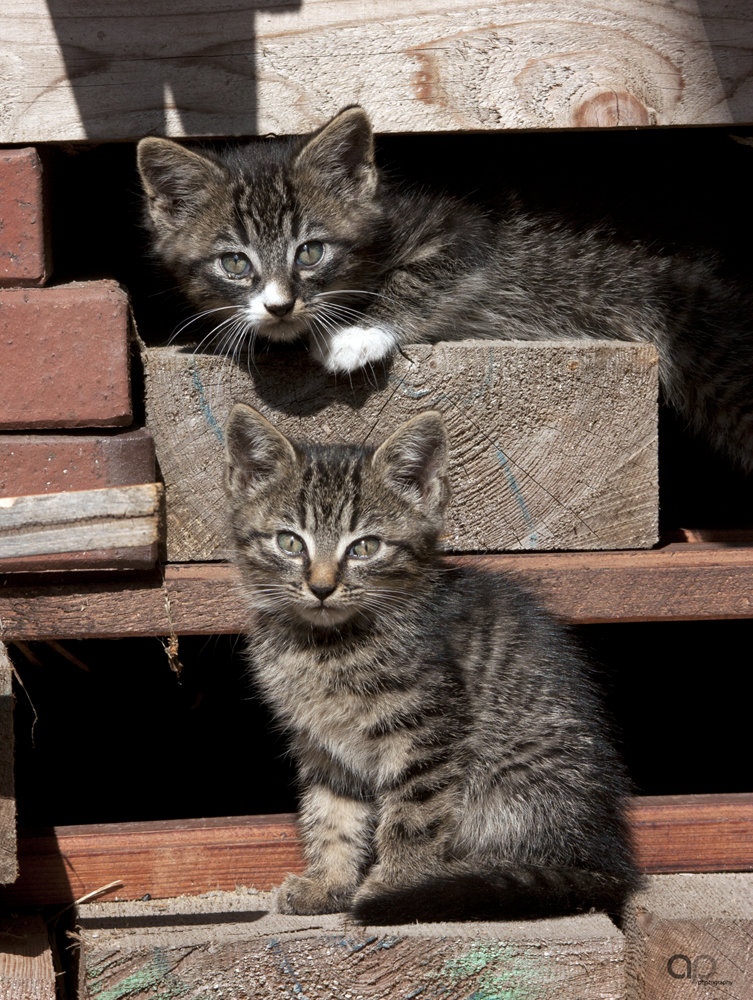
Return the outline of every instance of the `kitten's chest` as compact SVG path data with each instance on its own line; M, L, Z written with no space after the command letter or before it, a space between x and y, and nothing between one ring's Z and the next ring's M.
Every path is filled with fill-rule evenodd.
M319 748L367 785L376 789L392 783L410 762L413 739L407 731L392 731L391 721L408 709L416 710L412 700L398 685L386 684L387 690L378 691L379 685L360 685L356 678L371 679L353 665L352 677L348 678L347 663L323 664L312 657L288 655L278 658L275 664L259 671L259 680L271 702L290 727L303 737L302 745Z

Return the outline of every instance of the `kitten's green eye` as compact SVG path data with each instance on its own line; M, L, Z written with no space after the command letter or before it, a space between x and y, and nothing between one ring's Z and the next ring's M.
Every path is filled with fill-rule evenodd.
M314 266L320 262L324 254L324 244L318 241L312 241L303 244L298 247L295 260L296 264L306 267L310 267Z
M380 547L380 542L378 538L370 536L357 541L349 548L348 555L357 558L366 558L374 555Z
M277 537L278 544L281 550L287 554L294 555L301 554L305 549L305 543L300 537L292 533L279 533Z
M233 278L245 277L251 271L251 265L249 259L246 255L237 253L229 253L223 255L220 259L221 264L226 273Z

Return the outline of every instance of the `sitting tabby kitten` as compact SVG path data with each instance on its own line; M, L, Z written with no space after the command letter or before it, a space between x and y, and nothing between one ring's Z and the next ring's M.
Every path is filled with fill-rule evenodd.
M753 300L718 276L709 262L654 252L634 242L624 243L606 227L583 228L562 217L532 216L511 204L495 219L469 204L442 195L395 189L376 168L370 120L360 107L349 107L312 135L253 142L219 153L192 151L166 139L148 137L139 144L139 163L156 257L173 272L190 301L217 321L215 336L221 350L234 354L260 336L275 342L307 337L312 355L330 372L347 372L381 361L402 344L472 338L539 339L584 337L656 342L660 355L660 372L665 398L690 424L750 472L753 461Z
M357 918L371 922L547 915L599 908L616 913L637 882L621 811L628 783L612 745L587 667L566 632L505 577L443 563L435 548L449 497L446 435L440 415L430 411L411 419L378 448L291 442L248 405L236 404L228 420L226 483L231 528L250 612L248 655L259 688L289 732L303 790L300 816L308 865L303 875L289 875L277 894L280 912L307 914L351 909Z

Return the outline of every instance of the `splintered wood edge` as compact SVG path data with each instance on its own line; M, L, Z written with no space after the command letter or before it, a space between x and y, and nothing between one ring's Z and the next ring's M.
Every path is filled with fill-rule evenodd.
M112 894L119 899L140 899L147 893L155 898L233 889L242 885L266 890L280 883L289 871L302 871L304 864L295 814L61 827L44 831L23 833L19 840L20 877L16 885L0 890L0 904L30 903L35 905L70 902L119 878L125 883ZM753 794L705 796L635 797L628 802L627 817L639 866L647 873L753 871Z
M5 498L0 498L0 559L19 559L24 557L103 550L130 549L155 545L159 542L160 506L165 491L161 483L148 484Z

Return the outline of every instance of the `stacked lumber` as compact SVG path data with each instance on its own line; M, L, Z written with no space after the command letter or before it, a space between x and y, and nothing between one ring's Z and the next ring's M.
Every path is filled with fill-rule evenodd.
M133 421L130 372L130 317L127 293L114 281L73 282L61 285L49 285L52 265L42 161L34 148L0 151L0 474L0 571L88 568L150 568L157 556L159 505L153 446L148 431L125 430ZM151 483L151 510L127 500L118 488L139 488ZM112 529L103 533L104 522Z

